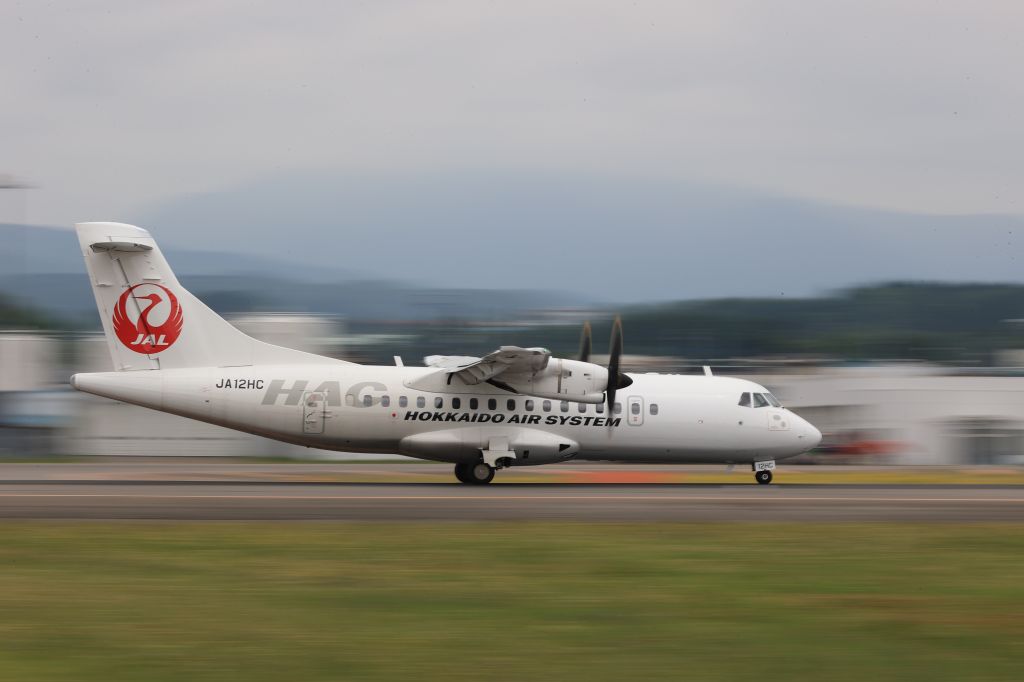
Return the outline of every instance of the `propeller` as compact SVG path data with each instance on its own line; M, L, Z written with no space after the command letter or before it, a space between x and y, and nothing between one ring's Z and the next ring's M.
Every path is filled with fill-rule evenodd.
M584 323L582 331L580 343L579 360L583 362L589 362L592 348L592 331L589 321Z
M609 417L613 416L617 388L629 386L633 381L619 373L621 355L623 347L623 335L621 318L617 315L612 326L609 355L608 374L608 383L606 393Z

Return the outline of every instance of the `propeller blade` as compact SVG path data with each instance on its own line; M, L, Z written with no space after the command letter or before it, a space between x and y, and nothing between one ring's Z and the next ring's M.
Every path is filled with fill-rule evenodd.
M579 360L583 362L589 362L592 348L592 331L589 321L584 323L582 331L580 343Z
M621 318L616 316L612 328L610 344L608 372L608 383L606 392L609 416L613 416L614 410L616 392L620 384L620 375L619 370L621 357L623 346L623 336Z

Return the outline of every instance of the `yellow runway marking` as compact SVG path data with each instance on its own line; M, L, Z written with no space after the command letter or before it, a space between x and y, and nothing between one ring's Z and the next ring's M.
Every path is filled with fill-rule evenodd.
M1024 498L944 498L888 497L808 497L801 496L780 498L766 497L710 496L647 496L581 495L545 496L473 495L361 496L298 496L276 495L197 495L74 493L69 494L49 493L16 493L12 494L0 494L0 500L15 498L77 498L210 500L227 499L250 500L296 500L325 501L329 500L364 501L455 501L459 500L478 501L651 501L678 502L692 501L709 502L824 502L843 503L866 502L977 503L1024 504Z

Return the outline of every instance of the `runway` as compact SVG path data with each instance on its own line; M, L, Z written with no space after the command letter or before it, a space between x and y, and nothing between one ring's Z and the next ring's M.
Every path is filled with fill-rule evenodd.
M363 521L426 520L471 521L566 520L570 521L815 522L859 521L950 522L1024 522L1024 485L994 485L773 484L767 487L744 483L562 483L531 479L474 487L451 482L447 467L427 464L348 465L172 464L94 464L6 465L0 468L0 519L335 520ZM616 471L612 468L589 467L585 471ZM347 478L381 478L385 480L343 480Z

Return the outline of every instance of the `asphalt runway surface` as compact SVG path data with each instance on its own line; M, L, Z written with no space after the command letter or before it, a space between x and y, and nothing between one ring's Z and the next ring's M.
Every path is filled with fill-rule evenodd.
M97 464L15 464L0 466L0 519L187 520L513 521L536 520L604 521L861 522L1024 522L1024 485L828 485L683 483L607 484L526 482L470 486L449 481L448 466L425 464L347 465L178 464ZM336 478L371 474L385 480L343 481Z

